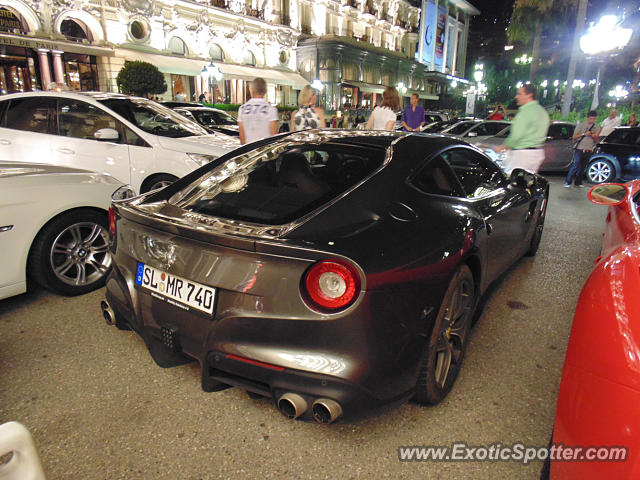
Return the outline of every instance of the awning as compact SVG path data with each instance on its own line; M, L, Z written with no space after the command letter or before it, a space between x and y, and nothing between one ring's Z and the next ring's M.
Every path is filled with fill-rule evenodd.
M349 81L341 83L343 84L341 85L357 87L363 92L378 93L383 93L386 87L384 85L372 84L362 82L354 81Z
M206 61L171 56L159 55L139 51L118 49L116 55L130 61L143 61L151 63L157 67L160 72L167 73L194 76L200 75L203 68L207 65Z
M439 96L415 90L407 90L407 92L401 96L408 97L414 94L417 94L419 98L420 98L428 100L438 100Z
M267 81L281 85L288 85L297 89L301 89L310 82L296 72L285 71L241 65L237 65L221 63L216 63L226 79L241 79L250 81L257 77L261 77Z
M250 81L257 77L263 77L267 82L292 86L297 89L301 89L310 82L296 72L229 64L219 62L215 62L222 72L225 79L240 79ZM166 73L194 76L200 75L203 69L209 62L205 60L201 60L154 54L138 51L121 49L116 51L117 55L129 60L145 61L156 65L161 72Z

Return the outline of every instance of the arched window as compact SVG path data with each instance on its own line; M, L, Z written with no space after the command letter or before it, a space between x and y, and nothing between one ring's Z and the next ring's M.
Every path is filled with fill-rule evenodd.
M0 10L0 16L3 20L0 24L0 31L6 31L20 33L26 33L30 30L27 23L22 15L16 11L10 8L2 7Z
M242 63L246 65L256 66L256 58L254 54L250 51L247 50L244 55Z
M226 59L225 58L224 52L221 47L217 44L212 44L209 50L209 54L212 60L222 62Z
M188 55L188 50L185 43L181 38L177 37L172 37L169 43L169 49L172 54L179 55Z
M68 19L63 20L60 26L60 33L64 35L67 39L73 41L92 40L91 34L89 30L85 24L79 20L71 18L66 18Z

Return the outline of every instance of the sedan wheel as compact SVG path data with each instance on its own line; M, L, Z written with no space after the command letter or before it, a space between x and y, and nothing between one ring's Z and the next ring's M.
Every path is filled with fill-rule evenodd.
M439 311L427 348L423 357L421 368L416 386L415 398L419 403L430 404L435 404L441 401L450 391L457 377L463 360L471 322L476 304L476 297L474 281L470 268L463 264L456 271L450 283Z
M163 188L171 184L177 180L177 177L167 174L159 174L151 177L145 181L141 187L141 193L145 193L151 191Z
M88 292L102 285L111 267L110 242L105 215L89 210L76 210L62 215L47 224L34 241L29 264L31 273L42 286L61 294L76 295Z
M542 236L544 225L549 194L547 189L540 209L534 232L533 231L532 238L530 243L530 247L526 254L528 256L535 256L539 248L540 243Z
M587 171L587 176L588 180L592 183L603 183L608 182L614 179L615 175L615 169L613 165L609 161L602 159L595 159L588 164Z

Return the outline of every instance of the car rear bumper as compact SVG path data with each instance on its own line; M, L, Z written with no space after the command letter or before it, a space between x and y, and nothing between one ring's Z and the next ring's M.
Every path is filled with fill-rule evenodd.
M202 388L206 391L214 391L233 386L273 399L275 403L286 393L295 393L305 399L308 406L307 416L311 415L311 407L316 400L327 398L339 403L346 414L351 414L405 399L413 393L423 349L424 335L415 335L412 344L394 342L394 338L405 338L390 331L399 323L388 314L380 316L385 320L360 317L357 312L340 319L307 321L287 319L235 317L205 320L195 314L189 317L177 312L171 317L142 305L148 301L141 292L127 281L116 265L107 279L106 301L113 312L115 323L120 328L131 328L144 340L154 360L163 368L197 360L202 367ZM370 294L366 300L367 312L383 310L382 303L390 304L384 295ZM181 334L196 323L206 326L197 339Z

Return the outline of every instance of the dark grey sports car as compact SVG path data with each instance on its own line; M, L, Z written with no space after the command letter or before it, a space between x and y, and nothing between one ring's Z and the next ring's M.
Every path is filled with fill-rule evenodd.
M461 366L475 308L490 283L525 253L535 254L541 239L549 187L543 178L516 168L509 179L483 153L459 140L442 136L378 131L315 130L281 135L242 147L163 189L127 201L115 202L110 213L114 260L102 309L107 322L136 331L145 341L155 361L165 367L196 359L202 366L202 389L212 391L234 386L272 399L288 417L311 416L321 423L331 423L343 413L351 413L411 396L421 403L438 403L450 391Z

